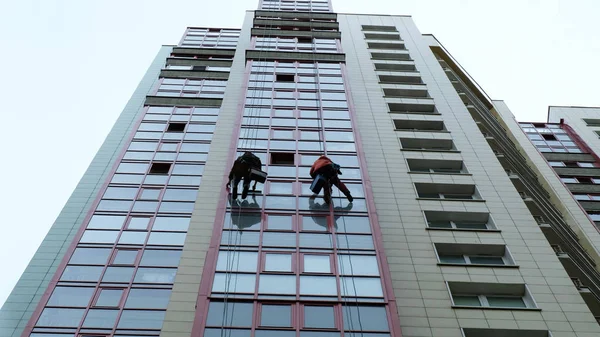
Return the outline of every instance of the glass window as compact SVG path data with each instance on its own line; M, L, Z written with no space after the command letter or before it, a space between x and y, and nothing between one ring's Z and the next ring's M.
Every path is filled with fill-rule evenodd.
M342 291L342 296L374 297L383 297L383 292L380 279L378 278L354 277L341 277L340 280Z
M291 327L291 305L267 305L263 304L261 307L261 326L278 327Z
M165 314L165 311L152 311L130 310L124 310L119 321L117 328L124 329L160 329L162 326Z
M139 268L135 276L134 283L153 283L166 284L173 283L177 268Z
M180 201L195 201L198 194L198 191L194 189L167 189L163 197L163 200Z
M204 165L181 164L180 164L175 164L173 170L172 174L183 175L202 175L202 174L204 170Z
M371 229L369 221L369 218L365 217L361 217L341 216L336 221L335 225L338 232L347 233L371 233Z
M146 232L142 232L124 231L121 235L119 239L119 244L135 244L139 245L143 244L146 239L148 233Z
M250 337L250 334L251 330L249 329L233 329L213 328L206 328L204 331L204 336L207 337L220 337L224 336L231 337Z
M214 279L213 283L212 292L226 293L254 293L255 288L256 276L255 274L248 274L226 273L216 273Z
M293 194L293 185L290 181L290 183L276 182L270 182L269 185L269 194Z
M133 200L137 194L138 188L113 187L108 187L103 197L105 199L124 199Z
M52 308L45 308L42 312L36 326L59 327L77 327L80 323L84 313L85 309L74 309Z
M132 211L135 212L145 212L152 213L156 212L156 209L158 205L158 202L154 201L136 201L134 204Z
M455 224L456 228L463 229L475 229L486 230L489 228L488 227L486 223L478 223L460 222L461 223L457 222Z
M265 293L272 294L296 294L296 277L293 275L260 275L260 279L258 292L265 294Z
M332 239L331 234L318 234L300 233L300 247L328 248L332 248Z
M133 202L131 201L109 200L101 200L97 208L98 211L107 211L126 212L130 209Z
M304 305L304 327L307 328L325 328L323 329L335 328L334 309L332 306L310 306Z
M325 273L331 273L331 263L329 255L310 255L306 254L308 255L304 255L304 272Z
M338 262L341 275L359 275L378 276L379 272L377 260L376 256L368 255L338 255Z
M47 306L74 307L86 307L89 303L93 294L95 289L90 287L56 287L48 301Z
M199 186L201 182L201 177L185 176L172 176L169 181L169 185L193 186Z
M169 266L174 267L178 266L181 256L182 251L178 250L145 250L143 253L142 258L140 262L140 266Z
M239 246L258 246L259 242L259 233L255 232L244 232L242 236L239 231L224 231L222 237L221 241L221 245L229 246L235 243Z
M117 317L119 310L95 309L90 309L87 314L85 319L83 323L83 327L90 328L111 328L115 325Z
M150 163L121 163L118 167L116 171L116 173L144 173L148 170L149 164Z
M463 256L461 255L439 255L440 262L443 263L450 263L461 264L465 264L466 262Z
M150 221L150 217L131 217L129 222L127 228L131 230L146 230L148 227Z
M143 189L142 192L138 198L138 199L145 200L158 200L161 192L163 190L159 189Z
M166 309L171 295L171 289L131 289L128 296L125 304L125 308L157 309Z
M501 307L520 308L524 308L527 306L526 305L521 297L506 297L486 296L487 300L490 307Z
M154 231L187 231L191 218L183 217L156 217L152 229Z
M371 250L374 249L373 241L371 235L337 235L337 243L339 249L367 249Z
M325 296L329 295L332 296L337 295L337 289L336 280L334 276L300 276L300 294L305 295L320 295Z
M103 282L112 282L129 283L131 280L133 275L134 269L133 267L108 267L102 279Z
M151 232L147 244L150 245L183 245L185 240L186 234L188 233L178 233L156 232Z
M283 254L267 253L265 256L265 271L280 272L292 272L292 254Z
M255 333L255 337L295 337L296 335L295 331L289 331L269 330L256 330Z
M304 216L302 219L302 229L304 230L317 231L327 231L328 229L328 218L329 217L325 216L313 215L315 216Z
M114 243L117 239L118 234L119 236L119 231L104 231L90 230L86 230L81 238L78 242L85 243Z
M499 265L503 265L505 264L503 258L499 256L469 256L469 258L472 264L484 264Z
M263 232L263 245L270 247L296 247L296 233L285 233Z
M220 271L251 272L256 272L257 268L258 258L258 252L230 251L220 251L218 257L216 270Z
M169 202L163 201L160 205L159 212L174 213L192 213L192 212L194 208L194 203L192 202Z
M344 324L344 330L350 330L379 331L389 331L389 329L386 312L384 307L374 306L358 306L351 304L353 305L344 305L342 308Z
M98 281L102 272L103 267L82 266L67 266L64 271L60 279L62 281L78 281L82 282L91 281Z
M268 215L268 229L271 230L291 230L292 228L292 216L291 216L290 216Z
M120 303L124 289L102 289L98 298L96 302L95 306L106 307L117 307Z
M226 304L222 302L210 301L206 324L208 326L224 326L247 327L252 326L253 308L253 303L235 302L230 301Z
M113 261L113 264L117 264L130 265L134 264L135 261L138 254L138 250L120 250L122 249L118 250L115 257Z
M107 262L108 257L112 251L111 249L81 248L76 248L74 252L69 261L69 264L76 264L99 265L103 265Z
M481 306L478 296L458 295L454 295L453 298L454 304L458 306Z
M121 229L125 220L126 216L119 216L97 215L93 215L88 224L87 228L92 229Z

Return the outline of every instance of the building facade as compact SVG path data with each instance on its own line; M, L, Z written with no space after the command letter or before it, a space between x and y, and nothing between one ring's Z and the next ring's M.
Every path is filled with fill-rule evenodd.
M410 16L335 14L329 0L260 0L257 11L248 11L241 29L189 27L178 45L162 48L82 180L0 312L0 335L14 337L146 337L233 336L237 337L408 336L480 337L485 336L596 336L600 331L597 321L599 232L555 175L502 102L490 100L433 36L420 34ZM233 160L245 150L259 155L269 178L246 198L233 200L225 187ZM354 196L352 204L338 192L329 206L310 192L310 166L323 153L342 166L342 178ZM564 138L563 149L577 148Z

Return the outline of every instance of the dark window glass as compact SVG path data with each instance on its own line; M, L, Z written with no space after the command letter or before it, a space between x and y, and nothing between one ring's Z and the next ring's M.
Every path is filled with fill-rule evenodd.
M261 308L261 326L278 327L291 327L291 305L265 305L263 304Z
M380 331L389 331L386 311L384 307L345 305L342 308L344 324L344 329L347 330Z
M252 326L253 304L251 303L228 302L226 307L223 302L210 302L207 320L207 326L225 326L248 327Z
M87 306L94 292L94 288L86 287L87 288L77 287L56 287L53 292L46 306L76 307L83 307Z
M90 309L87 314L82 327L93 328L111 328L115 325L117 317L119 310L95 309Z
M132 204L132 201L109 200L101 200L97 208L98 211L108 211L125 212L129 211L130 208Z
M42 312L36 326L61 327L77 327L80 323L84 313L84 309L73 309L51 308L45 308Z
M112 250L110 249L81 248L76 248L70 260L69 259L69 264L77 264L98 265L102 265L106 264L106 262Z
M343 249L374 249L373 241L371 235L337 235L337 240L338 248Z
M340 216L336 221L336 227L338 232L355 233L370 233L371 229L369 221L369 218L365 217L360 217Z
M119 239L119 244L136 244L140 245L143 244L146 238L147 234L147 232L140 232L124 231L121 235Z
M122 314L117 327L121 329L160 329L162 326L165 314L165 311L152 311L130 310L124 310Z
M131 289L128 296L125 304L125 308L157 309L166 309L170 299L171 291L170 289Z
M331 306L308 306L304 305L304 328L335 328L334 313L334 308Z

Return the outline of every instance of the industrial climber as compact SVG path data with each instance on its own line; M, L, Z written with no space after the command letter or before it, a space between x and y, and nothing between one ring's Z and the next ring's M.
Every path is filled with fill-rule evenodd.
M255 155L252 152L246 151L243 155L239 156L235 161L229 175L229 181L226 186L229 187L232 185L232 198L237 200L238 192L238 185L243 178L242 200L246 198L249 191L250 185L252 180L256 181L254 182L253 191L256 190L256 186L258 182L264 183L266 179L266 173L262 171L262 161Z
M310 176L314 179L310 189L317 195L323 187L324 189L324 200L328 205L331 201L332 185L335 185L347 198L349 202L353 202L353 197L345 184L340 181L338 175L342 174L339 165L333 162L326 156L322 155L314 162L310 170Z

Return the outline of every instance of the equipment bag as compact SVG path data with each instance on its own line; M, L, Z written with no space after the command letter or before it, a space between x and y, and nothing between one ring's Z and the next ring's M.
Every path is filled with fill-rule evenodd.
M319 194L321 190L325 184L326 183L326 179L320 174L318 174L314 179L310 187L311 191L315 194Z
M250 179L253 180L254 180L260 183L265 183L267 178L267 173L263 171L256 169L252 168L250 171Z

